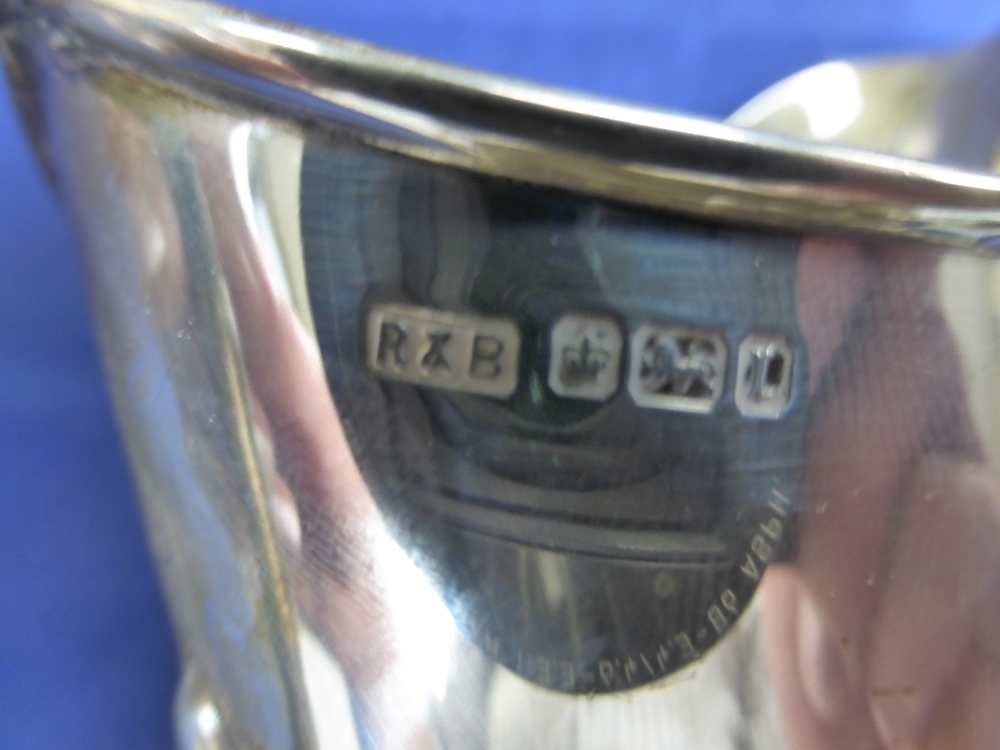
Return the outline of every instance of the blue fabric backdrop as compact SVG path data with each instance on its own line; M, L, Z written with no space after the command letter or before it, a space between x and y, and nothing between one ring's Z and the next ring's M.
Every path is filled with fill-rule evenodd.
M155 750L172 747L169 709L177 668L166 615L142 537L131 486L103 387L68 222L36 166L6 94L0 96L0 748L7 750ZM767 84L807 65L835 57L939 49L976 42L1000 31L1000 4L995 0L841 0L837 3L808 0L509 0L493 3L452 0L242 0L250 9L420 54L555 84L721 118Z

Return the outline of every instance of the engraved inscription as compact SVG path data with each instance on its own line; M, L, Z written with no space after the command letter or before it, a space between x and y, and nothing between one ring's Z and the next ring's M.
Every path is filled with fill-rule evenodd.
M697 657L697 652L689 635L684 631L675 636L673 640L680 650L682 657L685 661L690 661Z
M430 372L437 370L451 371L452 365L445 356L444 349L445 345L449 342L452 337L451 332L434 332L427 334L429 343L429 347L426 353L421 360L421 366L425 371Z
M713 627L717 635L721 635L740 614L737 597L733 591L727 588L722 593L719 598L719 603L711 605L706 614L707 618Z
M652 667L644 653L639 653L640 660L643 665L648 673L652 677L657 676ZM661 672L665 668L661 666ZM660 646L661 650L664 647Z
M619 375L623 344L622 334L616 322L610 317L578 314L567 314L558 320L550 332L550 361L548 377L548 385L558 396L602 401L614 394L619 384Z
M738 604L738 600L735 594L732 590L727 588L722 593L720 597L720 602L725 609L734 615L738 616L741 611Z
M787 515L787 510L791 505L791 500L775 488L772 489L773 500L769 501L768 505L778 515L783 518Z
M751 550L765 565L769 563L773 556L773 548L761 535L755 535L751 542Z
M542 684L547 685L551 682L551 678L549 662L548 658L543 657L539 657L537 661L537 668L539 680Z
M471 361L469 367L469 376L478 380L496 380L503 374L504 370L501 359L506 348L505 341L498 336L478 333L473 336ZM513 370L516 372L516 365Z
M750 553L747 553L744 563L740 565L740 569L747 577L756 582L760 581L761 572L757 565L756 561Z
M662 644L660 644L656 654L657 663L660 669L661 673L665 672L670 660L670 654L666 647Z
M765 523L760 523L758 527L762 533L755 535L751 541L750 549L740 567L742 573L755 582L759 582L763 569L772 559L774 555L774 548L771 542L778 544L784 535L785 528L781 519L786 518L791 505L791 500L774 487L772 491L773 499L768 502L768 506L775 514ZM726 606L726 602L723 598L723 605Z
M369 368L379 377L432 387L463 391L501 398L509 397L516 389L520 334L514 322L503 318L474 316L408 305L391 303L372 306L367 319L367 356Z
M562 661L561 664L564 687L568 689L574 687L576 682L574 665L568 661Z
M773 419L779 418L790 401L793 358L792 350L784 337L759 334L750 334L740 343L737 360L737 379L735 393L735 403L743 416Z
M632 657L628 657L624 664L624 672L626 681L631 685L634 681L638 669L638 665Z
M603 682L607 688L611 688L614 684L615 670L614 664L609 660L603 660L599 662L599 673Z
M639 328L632 338L629 383L629 391L633 399L639 406L709 414L722 394L725 378L727 347L722 337L715 333L648 323Z
M406 365L402 350L407 338L407 332L397 324L390 321L382 321L378 328L378 340L376 354L376 363L382 367L395 367L401 369Z
M721 635L728 627L728 620L719 605L713 604L708 608L707 616L717 634Z

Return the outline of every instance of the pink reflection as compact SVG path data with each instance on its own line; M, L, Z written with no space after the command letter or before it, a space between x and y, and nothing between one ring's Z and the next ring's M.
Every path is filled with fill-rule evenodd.
M790 746L795 749L907 748L993 748L1000 736L1000 493L995 467L986 459L968 410L960 357L939 305L936 282L939 256L900 246L874 248L810 241L804 244L799 264L799 317L816 366L811 384L816 405L808 434L799 561L770 571L763 588L765 637L781 714Z

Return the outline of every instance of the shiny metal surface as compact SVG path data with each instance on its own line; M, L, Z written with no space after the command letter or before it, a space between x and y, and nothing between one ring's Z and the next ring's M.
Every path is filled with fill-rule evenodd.
M112 391L185 660L176 711L182 748L799 748L994 747L1000 735L1000 490L995 469L1000 446L997 235L1000 181L988 174L784 138L587 99L420 61L189 2L72 1L4 4L7 57L37 146L76 219ZM974 139L940 123L981 121L989 112L987 96L953 97L992 65L990 48L947 62L819 68L775 87L735 115L740 124L983 168L992 165L996 127Z
M213 78L233 96L251 96L337 118L367 142L384 149L486 173L716 217L812 229L833 225L862 232L988 246L998 233L993 212L998 188L994 179L895 158L778 139L701 120L639 109L421 60L325 35L260 22L251 16L196 2L143 3L139 0L8 0L8 15L27 12L72 32L60 42L91 61L119 52L157 66L169 65L173 74Z

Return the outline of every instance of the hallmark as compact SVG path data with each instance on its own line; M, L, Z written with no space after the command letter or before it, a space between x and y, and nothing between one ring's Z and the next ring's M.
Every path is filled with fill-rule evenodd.
M601 401L606 400L618 389L623 340L619 326L614 319L604 316L577 314L568 314L560 318L550 331L550 359L548 383L553 392L560 396Z
M629 392L637 405L654 408L701 413L710 413L722 394L726 375L727 347L721 336L715 333L680 327L648 323L640 327L632 338Z
M516 389L520 346L520 335L515 323L505 318L476 316L395 303L373 305L368 315L367 336L367 359L370 369L383 378L416 384L503 398L509 397Z
M512 396L518 384L521 335L516 323L509 318L480 316L396 303L375 304L368 313L366 352L368 367L379 377L409 383L500 398ZM631 334L627 390L638 407L710 414L725 392L729 351L721 333L648 321ZM607 315L567 312L549 330L548 386L558 397L606 401L619 389L625 355L624 334L616 319ZM794 353L785 336L752 332L743 339L738 349L733 399L741 416L776 420L783 416L791 400Z
M790 399L792 367L792 351L784 337L759 334L750 334L740 343L737 360L737 378L735 394L735 404L743 416L776 419L781 416Z

